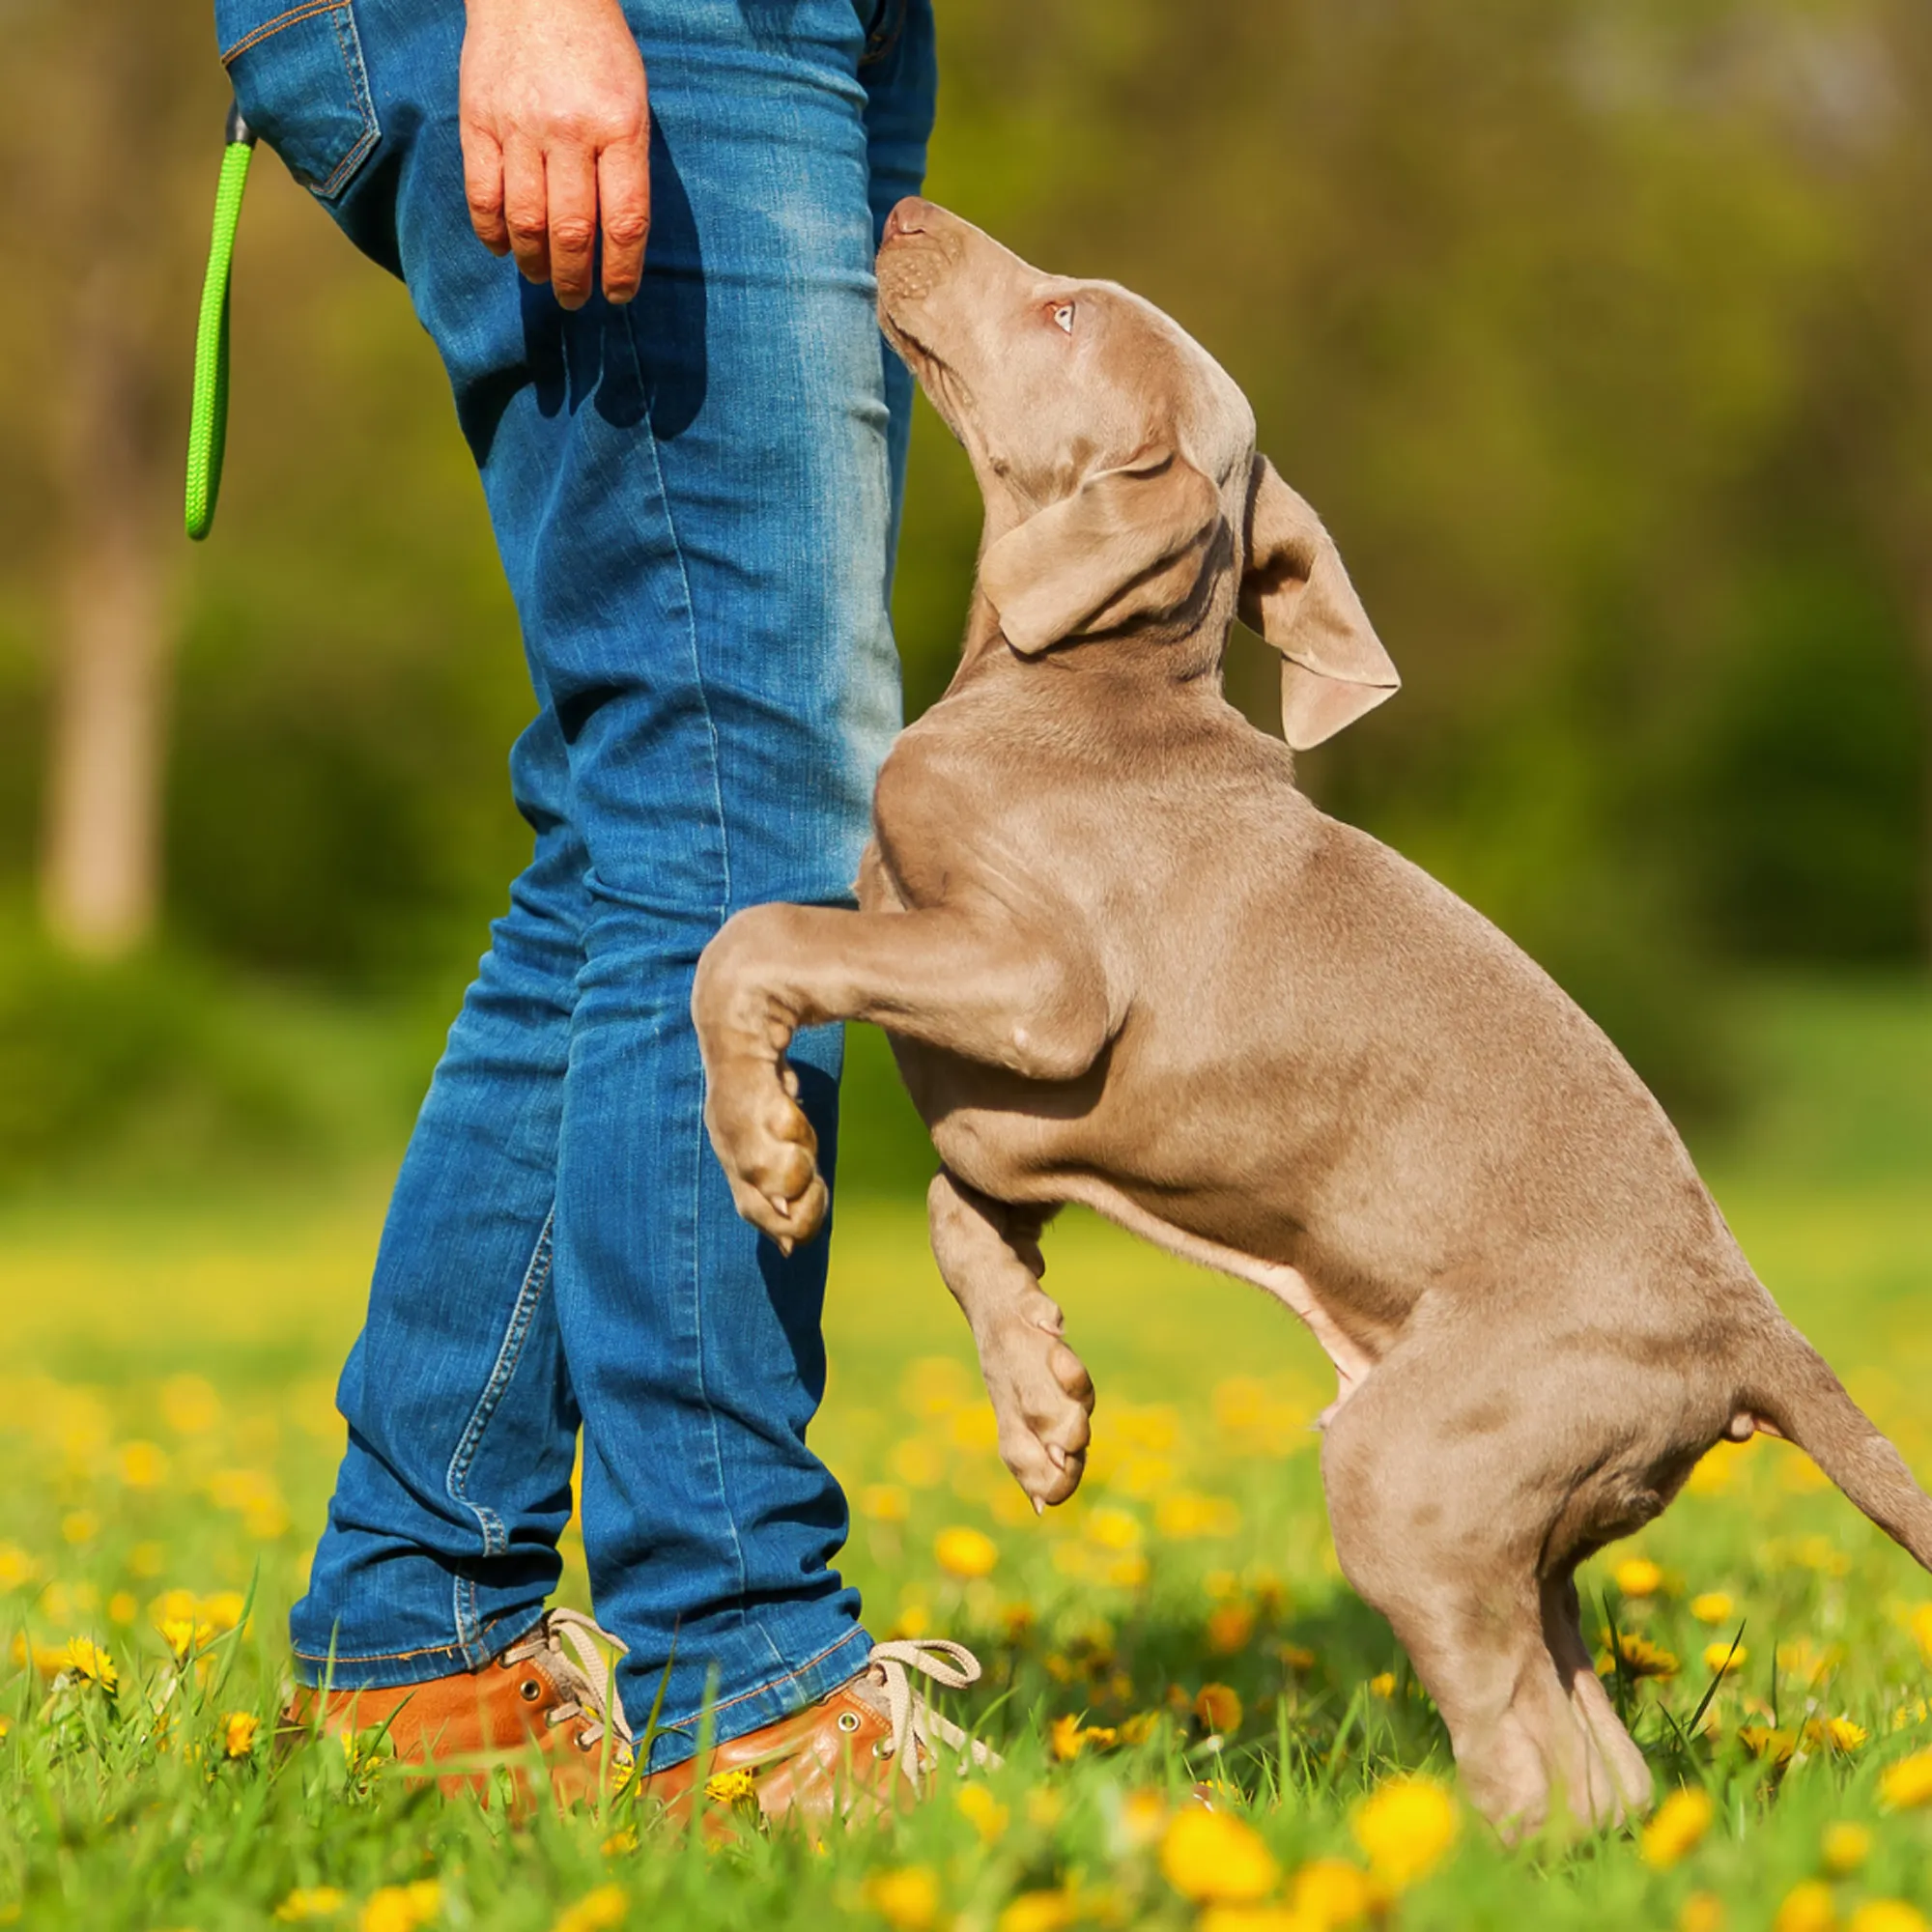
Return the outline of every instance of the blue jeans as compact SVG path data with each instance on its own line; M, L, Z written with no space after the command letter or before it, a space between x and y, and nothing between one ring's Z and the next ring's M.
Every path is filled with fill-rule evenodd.
M638 1725L668 1676L654 1769L689 1755L709 1694L721 1742L777 1720L854 1675L869 1650L856 1596L831 1566L848 1526L842 1493L806 1440L823 1387L824 1241L785 1258L738 1219L701 1126L702 1071L687 1006L698 952L730 913L764 900L848 904L876 770L899 717L887 600L911 389L875 329L871 262L886 212L921 185L935 87L928 0L625 0L651 80L653 220L643 289L633 305L566 312L474 241L466 211L456 111L462 0L215 0L221 41L242 112L364 251L401 275L446 365L520 614L538 712L511 753L512 786L535 845L454 1027L410 1145L382 1239L367 1320L339 1387L350 1442L292 1640L303 1675L355 1688L404 1685L481 1664L529 1630L557 1580L578 1431L583 1439L582 1523L597 1616L630 1646L617 1681ZM793 1051L829 1173L835 1146L840 1037L825 1031Z

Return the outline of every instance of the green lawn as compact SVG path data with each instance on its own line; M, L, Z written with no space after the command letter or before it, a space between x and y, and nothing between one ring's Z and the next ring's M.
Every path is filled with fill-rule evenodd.
M1931 1747L1932 1582L1780 1445L1719 1453L1660 1524L1593 1566L1587 1591L1679 1667L1627 1686L1661 1779L1709 1793L1710 1828L1675 1863L1648 1859L1634 1837L1504 1853L1468 1814L1449 1854L1413 1880L1382 1841L1398 1808L1360 1818L1364 1794L1395 1773L1451 1776L1443 1738L1385 1629L1336 1577L1307 1420L1329 1392L1322 1359L1289 1319L1251 1292L1179 1265L1092 1221L1071 1216L1049 1236L1050 1281L1101 1391L1092 1473L1076 1502L1037 1522L998 1463L960 1321L933 1273L916 1203L856 1192L906 1174L905 1118L872 1101L852 1136L828 1317L833 1378L819 1440L859 1506L847 1559L877 1631L930 1629L976 1644L994 1685L975 1702L1009 1761L962 1809L952 1793L890 1831L810 1845L751 1834L721 1854L619 1814L505 1828L494 1815L349 1770L334 1747L225 1753L229 1713L270 1714L282 1685L281 1623L325 1503L339 1439L330 1381L353 1330L384 1200L376 1172L224 1188L216 1177L161 1200L100 1184L0 1207L0 1268L11 1325L0 1386L0 1619L14 1661L0 1660L0 1923L141 1928L259 1926L298 1889L340 1893L324 1925L809 1925L840 1921L1030 1932L1070 1924L1310 1932L1364 1905L1405 1926L1770 1926L1790 1891L1861 1932L1904 1932L1873 1900L1932 1901L1932 1808L1885 1804L1885 1769ZM1751 1106L1706 1168L1759 1271L1921 1471L1932 1476L1932 991L1776 988L1747 1002ZM1202 1778L1227 1786L1230 1842L1191 1859L1166 1809ZM253 1618L178 1671L156 1626L169 1613L225 1627L252 1593ZM980 1530L998 1554L987 1576L949 1577L933 1541L954 1525ZM1248 1827L1265 1842L1247 1911L1183 1896L1207 1883L1240 1890ZM1703 1657L1744 1626L1742 1660L1685 1736L1711 1681ZM1837 1821L1870 1827L1868 1856L1840 1834L1837 1877L1825 1870L1824 1833ZM74 1670L75 1637L112 1659L114 1693ZM1049 1726L1070 1717L1093 1734L1064 1762ZM857 1090L880 1093L877 1043L861 1046ZM1377 1865L1372 1885L1353 1886L1317 1859Z

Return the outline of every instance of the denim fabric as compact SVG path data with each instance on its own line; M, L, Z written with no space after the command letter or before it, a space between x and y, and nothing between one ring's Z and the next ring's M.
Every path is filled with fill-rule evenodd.
M364 252L400 273L446 365L520 613L538 712L511 753L512 787L535 846L453 1029L412 1140L383 1236L367 1320L339 1388L350 1444L292 1638L303 1674L346 1686L397 1686L482 1662L530 1628L557 1578L578 1430L584 1449L581 1514L597 1616L630 1646L618 1686L637 1724L668 1676L657 1766L689 1754L710 1682L721 1740L767 1724L854 1674L868 1649L856 1596L831 1566L848 1526L842 1494L806 1442L823 1386L823 1239L785 1259L737 1218L701 1127L702 1071L687 1007L698 952L732 910L769 899L848 904L875 772L899 715L887 598L911 386L874 327L871 257L887 210L921 184L934 86L929 0L628 0L651 83L653 224L639 298L567 314L472 239L465 207L456 108L462 0L348 0L279 11L274 0L218 0L219 26L243 114L284 152ZM835 1151L839 1037L804 1037L794 1054L829 1172Z

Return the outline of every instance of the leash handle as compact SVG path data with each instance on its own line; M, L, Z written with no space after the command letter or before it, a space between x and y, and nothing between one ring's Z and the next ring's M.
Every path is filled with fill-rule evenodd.
M233 257L245 185L256 139L237 106L231 105L214 205L211 244L197 325L185 486L185 523L187 536L196 542L205 539L212 527L220 485L226 436L229 380L229 324Z

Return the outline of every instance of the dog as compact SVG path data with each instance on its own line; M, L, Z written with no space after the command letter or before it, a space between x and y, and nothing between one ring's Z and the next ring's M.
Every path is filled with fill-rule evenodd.
M1334 1364L1339 1391L1321 1417L1323 1484L1343 1575L1392 1626L1442 1717L1469 1797L1508 1835L1533 1831L1556 1810L1595 1826L1641 1813L1652 1778L1593 1669L1572 1575L1583 1557L1657 1517L1712 1445L1763 1431L1800 1443L1858 1507L1932 1568L1932 1500L1755 1278L1664 1113L1603 1034L1529 958L1473 910L1374 838L1323 815L1295 787L1293 759L1388 697L1399 682L1319 518L1257 450L1254 416L1233 380L1168 317L1116 285L1044 275L956 215L911 198L889 217L877 264L881 327L969 455L985 499L984 536L960 666L945 696L898 738L879 777L856 910L768 905L736 914L702 954L692 1002L708 1079L707 1127L742 1214L786 1249L820 1228L828 1200L784 1049L798 1028L855 1017L883 1027L944 1164L929 1192L932 1250L975 1334L1007 1463L1039 1509L1070 1495L1081 1478L1094 1389L1040 1282L1039 1230L1068 1201L1277 1296L1307 1322ZM1283 654L1283 743L1252 727L1221 696L1219 667L1236 613Z

